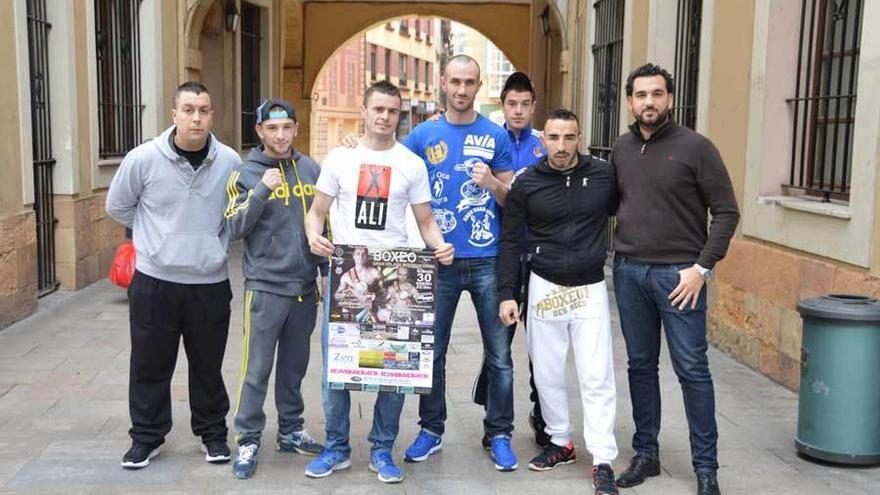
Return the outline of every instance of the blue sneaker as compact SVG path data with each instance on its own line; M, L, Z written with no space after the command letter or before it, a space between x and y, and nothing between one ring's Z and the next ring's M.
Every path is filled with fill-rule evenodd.
M406 449L404 459L407 462L423 462L432 454L436 453L442 449L442 438L427 431L422 429L411 446Z
M400 483L403 479L403 473L394 463L391 452L383 451L372 454L371 461L369 465L370 470L378 474L378 479L385 483Z
M349 468L351 464L350 458L339 453L326 450L319 455L317 459L307 465L304 472L305 476L313 478L321 478L329 476L335 471Z
M502 434L494 436L491 440L491 451L492 457L495 463L495 468L500 471L512 471L517 469L518 465L516 456L512 449L510 436Z

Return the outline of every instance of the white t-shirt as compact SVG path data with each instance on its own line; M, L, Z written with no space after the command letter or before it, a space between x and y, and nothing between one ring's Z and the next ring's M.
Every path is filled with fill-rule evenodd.
M355 244L380 247L399 247L410 246L407 224L407 214L412 215L410 204L430 203L431 197L428 182L427 168L422 160L398 142L389 150L376 151L359 144L356 148L336 147L324 159L316 186L317 190L335 198L329 214L333 242L340 244Z

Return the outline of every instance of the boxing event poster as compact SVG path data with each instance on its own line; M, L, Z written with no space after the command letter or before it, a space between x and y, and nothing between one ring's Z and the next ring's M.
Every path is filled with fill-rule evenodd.
M331 389L343 389L382 392L430 394L432 381L437 262L431 251L405 248L383 249L349 245L336 245L331 264L327 378Z

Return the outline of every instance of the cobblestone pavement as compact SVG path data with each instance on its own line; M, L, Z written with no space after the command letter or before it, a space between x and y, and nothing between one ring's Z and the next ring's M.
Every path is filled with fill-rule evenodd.
M317 481L302 476L308 457L275 453L265 441L255 478L247 481L234 480L229 465L206 465L198 441L190 432L185 358L182 351L172 385L174 426L159 455L147 469L133 472L120 469L119 462L128 445L127 378L129 347L126 295L103 280L76 293L60 292L41 300L39 313L0 332L0 493L123 493L127 494L242 493L346 493L443 493L458 494L592 492L588 471L590 458L583 446L580 405L573 370L569 362L571 411L581 461L549 472L535 473L525 468L529 458L537 453L527 422L528 380L523 334L518 332L514 341L516 429L513 442L522 467L513 473L498 473L480 446L482 409L470 402L471 385L481 360L481 343L472 306L465 295L455 322L449 354L448 385L449 418L443 451L422 464L403 464L402 452L417 433L417 399L407 398L395 454L407 477L401 485L383 485L367 469L370 448L365 438L371 421L373 395L358 392L352 396L352 468ZM880 494L880 468L849 468L819 465L797 457L793 444L797 418L797 395L711 348L710 360L715 380L720 434L720 481L725 494ZM663 408L662 475L621 494L695 494L681 393L665 353L661 365ZM616 314L613 308L618 405L617 437L621 452L614 468L624 469L632 452L629 444L633 430L626 377L625 354ZM239 267L240 247L234 246L231 265L234 293L232 323L223 371L229 391L237 388L242 336L242 286ZM312 338L312 360L304 386L306 426L319 440L324 436L320 401L320 344L317 331ZM266 407L269 417L266 438L275 436L275 413L270 389Z

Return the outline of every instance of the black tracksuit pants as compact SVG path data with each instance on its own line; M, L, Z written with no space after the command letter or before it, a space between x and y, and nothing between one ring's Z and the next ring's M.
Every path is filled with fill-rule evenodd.
M129 433L133 441L153 446L162 444L172 425L170 386L182 337L189 367L188 378L192 431L204 441L227 440L227 428L225 418L229 410L229 400L222 378L221 369L229 329L231 290L229 280L211 284L183 284L165 281L136 272L129 288L131 348L129 390L129 407L132 426Z

